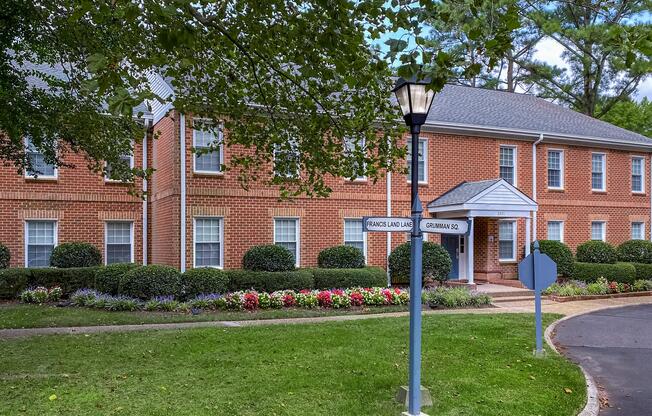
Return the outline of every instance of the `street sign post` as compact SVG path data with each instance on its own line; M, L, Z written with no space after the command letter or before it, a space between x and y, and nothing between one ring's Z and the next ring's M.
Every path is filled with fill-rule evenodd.
M543 355L542 326L541 293L556 281L557 277L557 265L548 255L539 252L539 241L534 241L534 252L525 257L519 264L518 269L519 280L529 289L535 291L535 304L536 346L535 355Z

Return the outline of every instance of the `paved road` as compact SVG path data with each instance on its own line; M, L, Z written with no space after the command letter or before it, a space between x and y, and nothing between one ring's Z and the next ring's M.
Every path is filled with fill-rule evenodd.
M600 416L652 416L652 305L639 305L598 311L566 320L557 326L555 340L563 353L574 361L581 363L594 378L598 386L604 388L610 407L601 409Z

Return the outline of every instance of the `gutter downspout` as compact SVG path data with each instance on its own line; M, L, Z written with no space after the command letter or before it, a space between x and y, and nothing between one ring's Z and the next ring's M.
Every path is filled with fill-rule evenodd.
M148 197L147 193L148 189L148 180L143 178L143 196L142 229L142 265L148 265ZM148 155L147 146L148 145L147 138L152 121L147 120L146 123L146 127L142 145L142 164L143 170L147 170L148 165L147 162Z
M392 183L392 178L391 171L387 171L386 184L386 213L387 217L391 217L392 211L391 189ZM391 278L389 268L389 257L391 253L392 247L392 233L387 231L386 236L387 240L386 255L387 284L388 287L391 287Z
M186 158L185 131L186 125L185 114L180 113L180 127L179 132L180 136L179 140L180 150L180 270L182 273L186 271Z
M537 202L537 153L536 149L537 145L541 143L544 139L543 133L540 133L538 139L532 143L532 197L533 201ZM533 241L537 241L537 212L539 211L534 211L533 215L532 228L532 237Z

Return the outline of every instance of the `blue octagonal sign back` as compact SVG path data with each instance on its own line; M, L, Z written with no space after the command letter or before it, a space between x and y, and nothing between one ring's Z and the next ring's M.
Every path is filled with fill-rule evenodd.
M524 286L531 290L538 290L543 291L557 281L557 264L548 256L540 252L536 242L534 252L525 257L518 265L518 271L519 279Z

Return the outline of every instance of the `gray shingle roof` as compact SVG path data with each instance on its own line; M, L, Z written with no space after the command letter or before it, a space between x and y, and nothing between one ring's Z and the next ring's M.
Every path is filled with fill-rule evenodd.
M618 141L624 143L652 146L652 139L577 112L531 95L453 85L448 85L435 97L426 123L450 123L471 126L494 127L509 130L524 130L563 136L577 136Z
M432 201L427 206L430 208L453 205L463 204L501 180L502 179L492 179L490 180L485 180L473 182L463 182Z

